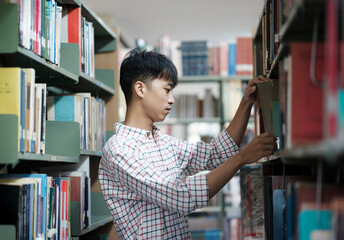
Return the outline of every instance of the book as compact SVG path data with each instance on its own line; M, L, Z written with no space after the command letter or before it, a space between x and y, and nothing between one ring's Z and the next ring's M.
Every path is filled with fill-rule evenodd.
M341 64L340 66L341 76L340 85L338 91L338 117L339 129L339 133L340 139L344 139L344 43L343 41L340 45L340 60Z
M55 49L55 59L54 59L56 64L59 65L60 65L60 61L61 43L61 34L62 28L61 30L62 14L62 7L60 6L56 6L56 32Z
M219 43L219 75L222 76L228 76L228 45L227 43L222 41L222 42Z
M44 83L36 83L35 86L35 107L36 111L35 116L35 120L36 137L35 135L37 145L36 146L36 153L39 153L44 154L45 152L45 136L46 114L46 84Z
M285 206L286 208L285 190L283 189L275 189L272 194L273 194L272 198L273 206L273 239L285 239L285 233L284 229L285 221Z
M61 42L66 43L77 43L79 46L79 66L81 71L81 61L82 57L81 52L82 52L81 48L82 46L81 30L82 26L81 25L82 18L81 13L81 9L80 7L74 8L76 7L67 7L62 9L62 13L61 26L62 24L61 33Z
M228 75L236 75L236 71L237 55L237 47L236 43L229 43L228 46Z
M320 210L316 209L304 209L300 212L299 219L299 234L298 239L301 240L309 240L313 230L330 230L331 228L331 211L328 209L324 209Z
M181 43L182 42L178 41L172 40L171 43L170 41L171 59L177 70L178 76L183 76L182 60Z
M18 151L24 151L24 138L23 134L25 129L25 97L23 100L23 95L25 96L25 91L23 91L25 88L25 80L23 77L23 73L20 68L0 68L0 114L13 114L18 116Z
M13 225L16 227L16 239L24 239L25 236L28 237L25 233L24 226L25 217L24 212L24 208L25 204L24 200L25 190L24 184L11 184L0 182L0 191L1 195L0 200L0 209L1 211L0 224Z
M262 119L263 120L259 122L262 126L261 131L258 133L268 132L272 134L277 137L278 141L282 138L280 129L281 117L279 97L279 80L269 80L271 81L263 82L257 84L258 89L259 103L260 104L256 106L261 109ZM278 148L279 150L279 145Z
M50 35L49 39L50 45L49 52L49 59L48 59L50 62L55 63L55 50L56 32L56 8L57 4L55 0L51 0L50 17L50 24L49 31L50 29L49 35Z
M84 109L84 96L78 95L64 95L60 96L48 96L47 101L47 116L48 120L55 121L72 121L80 123L80 139L81 147L85 146L84 141L84 120L85 116Z
M223 104L224 106L223 111L224 119L227 121L231 121L235 115L236 112L240 104L243 94L243 85L241 80L240 79L234 80L227 80L223 81L223 92L222 97L223 95Z
M264 198L262 188L263 190L262 169L260 165L252 165L250 166L246 166L240 169L241 198L241 206L242 226L243 234L244 238L253 237L264 237L264 212L263 205Z
M262 82L257 84L261 109L262 109L263 123L265 132L273 133L272 111L272 81L265 81L267 82Z
M290 67L288 71L287 108L287 148L294 147L294 146L317 143L323 139L323 124L324 98L323 91L321 84L323 82L324 66L324 44L318 42L315 60L315 78L320 84L314 83L311 78L310 67L312 56L312 43L308 42L294 42L291 44L290 57Z
M197 75L208 75L208 50L207 41L182 41L181 44L182 58L183 74L184 76Z
M237 50L236 51L236 75L245 75L249 76L253 75L253 42L252 38L248 37L238 37L236 41L237 41L236 46Z
M26 74L26 111L25 128L26 132L25 147L25 152L34 152L33 149L35 139L34 138L34 119L35 115L34 106L34 96L35 74L35 70L32 68L23 68L22 70L27 73Z

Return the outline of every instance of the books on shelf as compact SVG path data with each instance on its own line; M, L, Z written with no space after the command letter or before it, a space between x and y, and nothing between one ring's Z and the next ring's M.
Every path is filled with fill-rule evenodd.
M90 224L90 217L86 213L89 209L90 204L89 193L89 180L84 172L68 172L54 173L52 177L45 174L0 174L0 188L1 196L0 198L2 213L6 212L10 215L1 215L0 220L1 224L10 224L16 226L18 239L59 239L64 240L71 239L72 234L76 235Z
M301 239L309 239L309 236L312 230L323 229L323 230L330 229L332 224L334 225L339 223L334 221L331 225L331 218L331 212L330 205L337 197L343 197L343 186L325 184L319 189L316 183L293 182L287 185L286 206L287 232L287 238L290 239L291 237ZM321 201L319 206L323 212L318 215L320 218L315 217L318 210L317 209L317 189L322 190L321 191ZM321 223L317 221L321 219Z
M264 234L264 211L263 207L264 203L262 170L261 165L253 165L251 166L246 166L240 169L241 198L241 206L242 226L243 238L253 237L259 237L263 238Z
M60 60L59 60L61 44L60 37L61 39L61 27L62 7L57 5L56 0L37 0L33 1L27 0L18 1L19 15L18 13L19 19L19 44L23 47L48 60L55 64L59 65Z
M215 97L210 88L204 89L204 96L202 99L196 94L190 94L182 93L175 96L175 103L172 107L171 114L167 116L170 119L185 119L200 118L209 119L219 117L219 109L218 104L219 98Z
M45 154L45 123L46 119L45 114L46 84L42 83L35 83L35 73L34 69L24 68L0 68L0 100L1 98L0 111L1 114L13 114L18 116L18 151L23 152L40 153Z
M26 193L21 196L19 200L21 203L21 207L20 214L22 218L20 224L16 226L23 235L25 239L38 239L36 238L45 239L46 237L46 203L47 199L46 197L47 179L46 175L42 174L0 174L0 185L26 185ZM11 197L3 193L1 197L5 201L7 197ZM11 204L19 204L17 202Z
M182 41L181 44L182 58L183 74L184 76L203 75L208 75L208 50L207 41Z
M252 38L246 37L239 37L233 42L222 41L218 45L208 46L207 41L171 41L170 45L171 57L172 62L175 64L179 76L207 75L214 76L249 76L253 75L253 47Z
M226 81L226 79L223 83L223 90L222 88L223 94L222 93L223 98L223 115L225 120L231 121L233 118L238 108L242 98L245 87L245 83L239 79L235 80L230 80Z
M100 152L105 144L105 137L106 133L105 126L106 113L104 100L98 98L92 97L90 93L79 93L74 95L68 95L48 96L47 103L47 119L54 121L74 121L80 123L80 143L81 149L90 150Z

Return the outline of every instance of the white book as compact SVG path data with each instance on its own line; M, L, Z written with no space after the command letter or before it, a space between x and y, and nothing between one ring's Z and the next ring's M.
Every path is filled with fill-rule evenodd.
M49 60L54 63L55 61L55 43L56 35L55 37L56 29L55 31L56 23L56 4L55 0L52 0L51 3L51 7L50 30L50 56Z
M41 154L45 154L45 147L46 129L46 109L47 91L47 85L44 83L40 83L41 87L42 91L41 90L42 96L41 115L40 117L41 121L40 146L40 150Z
M55 46L56 52L55 57L55 61L57 65L60 65L60 59L61 41L61 33L62 15L62 8L61 6L57 6L56 9L56 37Z
M37 145L36 153L40 153L45 154L45 128L46 120L45 116L46 110L46 84L41 83L37 83L35 84L36 92L36 117L35 115L36 121L36 147Z
M35 108L34 110L35 105L34 100L35 102L35 96L34 98L35 90L34 92L35 84L35 69L31 68L23 68L22 70L27 73L28 88L27 92L28 96L27 98L28 100L29 116L27 116L29 125L26 133L29 143L29 152L34 152L34 143L35 141L34 136L35 138L34 131L34 126Z
M90 40L89 38L90 44L90 76L94 78L95 76L95 57L94 40L94 29L93 24L94 23L90 22Z
M61 42L64 43L68 43L68 9L66 8L62 8L61 25Z

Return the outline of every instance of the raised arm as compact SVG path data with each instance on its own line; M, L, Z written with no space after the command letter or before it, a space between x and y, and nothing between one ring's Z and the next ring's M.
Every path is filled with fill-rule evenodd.
M256 78L252 79L251 79L245 89L243 98L242 99L234 117L231 122L227 128L227 131L232 138L239 147L241 143L241 142L246 130L249 119L252 106L255 101L256 101L257 97L256 91L258 82L266 81L269 80L265 78L261 75Z
M210 172L206 176L209 189L209 198L213 197L236 173L241 167L247 164L253 163L263 157L272 155L277 147L276 138L272 135L268 133L264 133L255 137L245 148L226 161L218 167ZM269 80L259 75L257 78L250 80L245 90L243 98L233 119L230 124L226 129L229 134L235 143L240 146L243 137L245 132L250 115L251 108L257 97L256 91L258 82Z

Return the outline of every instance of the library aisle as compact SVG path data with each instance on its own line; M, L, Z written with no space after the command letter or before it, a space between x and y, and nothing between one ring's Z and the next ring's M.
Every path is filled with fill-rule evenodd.
M256 136L268 131L277 137L278 148L273 155L241 168L224 188L209 200L208 206L193 212L187 216L193 240L249 240L254 239L303 240L344 239L344 114L344 0L264 0L252 36L236 36L235 40L226 40L213 44L203 39L197 40L170 39L167 33L156 40L155 46L136 45L164 54L174 62L180 80L174 91L175 102L168 117L155 125L164 133L191 142L203 141L209 143L231 123L249 80L261 74L271 80L257 85L258 99L252 108L241 148L245 146ZM106 24L100 16L82 0L0 0L0 227L1 239L81 239L118 239L112 217L104 200L98 179L98 169L104 144L113 134L114 123L124 120L125 102L119 86L119 65L129 50L119 29L108 18Z

